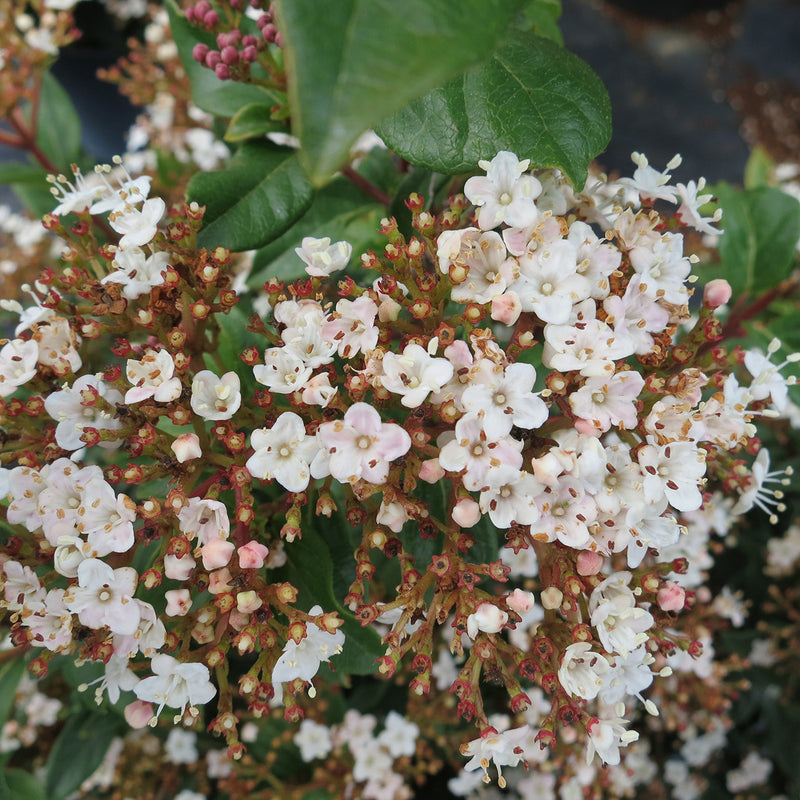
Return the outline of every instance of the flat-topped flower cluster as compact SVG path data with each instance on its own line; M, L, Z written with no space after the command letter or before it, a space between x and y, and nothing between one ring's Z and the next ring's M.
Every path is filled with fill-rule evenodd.
M268 280L269 315L249 321L259 345L244 346L235 365L211 351L237 298L230 253L195 248L203 213L195 204L176 210L149 196L149 182L101 165L91 179L54 179L59 206L44 224L68 240L69 267L36 283L37 306L23 310L14 337L0 349L4 515L14 532L1 552L3 598L17 647L41 649L33 668L42 675L56 652L106 665L97 700L134 692L125 712L132 725L154 724L166 704L190 727L214 697L217 709L206 725L226 738L232 757L243 754L238 725L283 703L287 721L308 715L298 739L305 761L327 757L332 747L311 701L325 681L317 671L349 647L342 625L371 627L383 636L376 660L381 674L406 676L413 695L456 696L458 716L475 721L482 735L464 747L468 771L540 762L542 747L585 743L586 756L614 765L637 735L626 719L640 707L655 716L659 705L641 694L678 667L679 652L701 653L697 640L680 632L682 610L692 607L687 517L724 505L723 490L735 515L755 505L780 510L765 449L747 466L757 446L753 419L785 410L789 383L768 354L725 352L715 311L731 297L725 281L709 282L692 317L692 257L685 252L684 228L712 234L720 215L703 216L702 184L675 185L637 154L634 177L613 182L597 177L579 193L555 170L539 170L502 151L437 215L412 195L413 237L384 219L385 252L363 254L353 267L350 244L306 237L296 252L308 275L288 285ZM332 609L325 587L304 597L281 570L298 538L339 535L318 518L341 513L359 530L349 590ZM403 748L384 733L344 780L366 798L388 791L385 772L397 757L412 758L419 727L391 718L385 731L403 730ZM515 722L498 731L484 695L483 680L504 685ZM99 245L91 229L91 214L106 214L119 243ZM392 582L379 572L374 550L400 566ZM59 218L71 212L80 220L67 230ZM674 213L656 213L654 202L673 204Z

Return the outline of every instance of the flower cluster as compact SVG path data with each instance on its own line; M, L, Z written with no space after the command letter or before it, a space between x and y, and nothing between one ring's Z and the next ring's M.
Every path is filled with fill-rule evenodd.
M43 274L12 338L0 350L3 486L10 535L0 557L3 599L15 647L37 652L31 669L43 676L56 653L102 665L96 699L122 703L132 727L156 726L165 705L190 729L202 720L238 760L247 748L246 726L265 715L282 714L305 763L326 758L347 796L408 797L401 772L414 769L437 713L474 721L480 735L462 747L466 771L450 789L466 795L494 764L501 787L518 764L569 763L564 783L605 784L599 764L626 764L634 786L653 766L630 719L660 715L664 684L701 674L704 628L692 621L714 517L729 520L755 506L781 512L781 492L769 492L769 454L757 444L753 420L785 411L790 378L772 360L778 345L744 354L725 351L716 310L731 297L725 281L709 282L692 318L692 257L684 251L687 230L715 231L700 184L676 185L638 154L632 179L592 181L579 193L556 170L529 171L530 164L502 151L435 215L416 194L408 199L415 235L406 237L395 219L383 220L384 251L363 253L355 267L349 243L305 237L296 251L303 278L265 283L268 313L250 318L243 345L222 350L243 327L229 252L196 247L204 210L195 204L170 207L120 164L52 180L58 205L44 225L67 241L65 269ZM313 701L338 665L408 682L408 719L391 712L375 737L376 718L351 712L330 729ZM735 623L744 611L734 594L725 590L702 607ZM555 773L545 766L528 780L543 797L556 790ZM99 244L90 225L91 215L105 215L116 244ZM488 684L502 685L507 699L496 714ZM672 215L656 213L655 200L676 206ZM450 722L446 737L465 739Z

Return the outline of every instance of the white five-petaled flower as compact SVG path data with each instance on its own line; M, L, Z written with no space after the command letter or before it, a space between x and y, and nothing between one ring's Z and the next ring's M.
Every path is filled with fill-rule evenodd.
M430 393L438 393L453 376L453 364L446 359L432 357L424 348L417 344L408 344L400 355L387 351L382 360L383 373L380 377L380 383L386 389L402 396L401 404L408 408L415 408L421 405Z
M275 686L298 678L310 683L323 662L328 662L331 657L342 652L345 636L341 630L330 633L320 628L312 622L307 622L306 627L306 636L298 643L292 639L288 640L273 670L271 681ZM322 606L316 605L309 610L311 617L322 614Z
M360 479L379 485L386 482L391 462L406 454L411 446L410 436L402 427L394 423L383 423L378 412L366 403L360 402L352 405L345 414L343 419L321 424L318 430L318 438L325 450L318 454L311 466L313 477L322 477L328 473L341 483L353 483Z
M284 412L274 423L271 428L263 428L252 431L251 444L256 452L246 462L247 469L254 477L266 480L274 479L290 492L300 492L307 488L310 477L310 464L319 449L316 438L307 436L304 421L294 412Z
M231 418L239 408L241 404L240 379L235 372L227 372L221 378L209 370L202 370L195 375L192 385L191 406L192 410L205 420L226 420Z
M195 707L204 705L214 697L217 691L209 679L209 670L204 664L193 662L183 663L169 655L158 653L151 658L151 668L154 675L140 681L134 688L136 696L141 700L159 704L154 719L156 719L166 705L180 710L180 714L175 718L180 719L188 706Z
M64 603L69 610L77 614L82 624L95 629L106 626L115 634L130 635L137 629L140 619L140 610L133 598L138 578L136 571L129 567L114 569L100 560L91 558L83 560L78 567L78 585L70 586L64 597Z
M300 248L295 248L295 252L306 265L306 273L313 277L326 277L337 271L346 267L352 253L352 247L347 241L341 241L331 244L330 238L326 237L318 239L313 237L304 237Z
M572 695L589 700L595 698L602 687L605 674L610 670L610 665L607 659L599 653L592 651L590 642L578 642L570 645L565 649L560 667L558 671L558 679L564 689Z
M515 154L507 151L501 151L490 161L480 160L478 165L487 172L486 176L476 176L469 178L464 187L464 193L473 204L479 207L478 224L481 229L490 230L503 223L516 227L525 227L533 223L539 215L534 201L542 191L542 185L535 177L524 174L531 164L528 159L520 161Z
M109 214L109 223L114 230L122 236L118 246L122 249L133 247L141 247L153 240L156 234L158 223L167 209L163 198L155 197L147 200L143 203L141 209L137 209L129 203L126 203Z
M0 350L0 397L5 397L11 394L19 387L31 380L36 374L39 349L37 342L33 340L25 341L17 338L6 343Z
M128 359L126 366L126 376L128 380L134 387L125 393L124 403L137 403L150 398L161 403L171 402L180 396L182 389L181 380L174 373L175 365L172 357L168 351L148 349L140 360Z

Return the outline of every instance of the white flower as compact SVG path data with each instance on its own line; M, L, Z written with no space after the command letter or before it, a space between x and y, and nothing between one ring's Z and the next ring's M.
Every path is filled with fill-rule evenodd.
M310 477L309 466L318 450L316 438L307 436L304 421L294 412L284 412L274 423L272 427L257 429L251 435L251 444L255 451L246 463L247 470L255 477L264 480L275 480L290 492L300 492L307 488Z
M438 393L453 376L453 366L446 358L434 358L418 344L408 344L400 355L387 351L382 360L383 373L380 377L380 384L393 393L401 395L401 404L409 409L419 407L431 393Z
M306 265L306 273L313 277L326 277L337 271L346 267L352 253L352 246L344 240L332 244L329 237L318 239L311 237L304 237L300 248L295 248L295 252Z
M378 742L395 758L406 756L410 757L414 755L416 748L416 742L420 733L419 728L415 723L411 722L396 711L389 711L386 717L384 730L378 737Z
M645 496L649 502L658 502L664 494L672 506L679 511L691 511L700 508L703 500L699 485L706 473L705 451L698 448L694 442L686 441L676 441L665 445L647 444L638 451L638 461L643 471L643 486Z
M195 375L192 385L191 407L194 412L206 420L226 420L231 418L239 408L241 404L240 379L235 372L227 372L221 378L209 370L202 370Z
M589 597L589 611L591 622L597 632L603 647L610 653L618 653L625 657L647 641L646 631L655 623L651 613L636 605L636 598L629 586L632 576L630 572L616 572L598 585Z
M558 679L564 689L570 694L588 700L595 698L603 685L605 675L610 669L610 665L607 659L599 653L592 651L590 642L578 642L570 645L565 649L558 673Z
M389 470L389 464L407 453L411 445L410 435L400 426L393 423L383 423L378 412L368 404L359 402L351 406L344 415L345 419L321 424L318 430L319 441L325 449L328 457L327 469L334 478L343 483L354 483L360 479L379 485L386 482ZM311 470L314 477L322 477L325 473L324 459L318 456L312 464Z
M324 758L332 750L331 731L329 726L317 723L310 719L303 719L298 730L293 739L294 743L300 748L301 758L307 763L317 758Z
M133 595L136 589L138 578L136 571L129 567L114 569L98 559L85 559L78 567L78 585L70 586L64 597L64 603L70 611L77 614L82 624L95 629L106 626L114 633L125 635L132 634L139 625L140 617L139 607L133 600Z
M782 344L778 339L773 339L769 344L766 356L757 350L750 350L745 352L744 360L745 366L753 378L749 390L753 400L762 400L770 397L774 406L778 411L782 411L786 408L788 396L788 386L794 385L797 381L796 376L782 376L779 371L789 364L800 360L800 353L790 354L781 364L773 364L770 360L771 356L781 348Z
M497 633L504 627L508 620L508 614L492 603L484 602L479 605L474 613L470 614L467 619L467 632L470 638L474 640L477 636L478 632Z
M281 655L275 665L271 679L272 684L280 684L298 679L311 683L322 662L328 662L332 656L341 653L345 639L344 633L337 629L333 634L323 630L311 621L306 626L306 635L298 644L292 639L288 640ZM316 604L308 613L312 616L322 615L322 608Z
M142 679L134 689L136 696L141 700L158 704L155 720L166 705L181 711L177 718L182 717L188 704L193 708L207 703L216 695L216 690L209 680L209 670L204 664L191 662L183 663L169 655L158 653L151 658L151 668L155 675Z
M340 357L348 359L360 353L367 353L377 345L379 330L374 323L378 312L378 306L368 295L364 294L352 301L344 297L338 301L334 311L322 327L323 338L336 343Z
M539 215L534 201L542 191L541 183L533 176L524 175L530 164L528 158L520 162L515 154L507 151L501 151L489 162L483 160L479 161L479 166L487 172L486 176L476 176L469 178L464 187L464 192L470 202L479 207L478 226L484 230L493 229L503 222L513 227L524 227L533 223Z
M38 343L32 340L26 341L15 339L6 343L0 350L0 397L6 397L13 393L17 388L25 384L35 376L39 351Z
M158 350L148 349L140 360L128 359L126 366L126 378L135 387L125 392L124 403L137 403L150 398L160 403L166 403L177 399L181 395L182 387L180 378L173 377L175 366L172 356L165 350Z
M158 223L165 212L166 205L163 199L157 197L146 200L140 210L128 203L126 203L109 214L109 223L116 232L122 234L119 244L119 248L141 247L151 241L156 235Z
M484 772L484 781L488 780L488 768L493 761L498 773L498 785L503 789L506 783L501 771L501 767L506 766L515 767L524 757L524 745L531 733L531 728L525 724L524 726L499 733L491 731L485 735L460 746L461 755L472 757L463 767L467 771L481 768Z
M199 545L204 545L216 538L227 539L230 532L230 523L225 505L221 501L203 498L191 497L178 514L180 529L191 540L197 538Z
M588 736L586 757L587 763L591 762L595 752L605 764L616 765L620 764L620 746L625 745L637 740L639 736L637 732L626 730L627 719L614 718L601 720L595 717L587 725Z
M296 351L288 347L274 347L266 350L264 355L265 365L254 365L253 371L256 381L265 386L271 391L283 394L288 394L301 390L311 377L313 372L313 367L305 362Z
M154 253L147 258L139 247L131 247L117 251L111 265L117 269L103 278L100 283L114 283L123 286L122 293L128 300L133 300L143 295L148 294L153 287L163 285L164 281L164 272L168 266L169 254L161 251Z
M49 415L57 421L56 432L56 443L63 449L73 451L85 447L85 443L80 439L86 426L102 430L115 430L121 427L120 421L109 412L94 404L94 397L100 398L113 405L123 401L122 393L108 387L104 382L101 375L84 375L77 379L72 386L50 394L45 400L45 408ZM99 446L106 448L116 448L120 441L102 441Z
M650 166L648 160L644 154L633 152L631 158L637 167L632 178L621 178L618 183L631 187L640 193L641 198L647 201L652 201L656 199L661 199L674 202L676 197L676 190L668 185L671 176L668 171L677 167L683 162L680 155L674 156L668 163L664 171L660 172Z

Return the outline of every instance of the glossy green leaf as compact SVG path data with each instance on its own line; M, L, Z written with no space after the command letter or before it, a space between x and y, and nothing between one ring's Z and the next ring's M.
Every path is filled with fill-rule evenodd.
M775 163L766 150L760 146L756 146L752 151L745 166L744 181L744 185L747 190L769 185L772 171L775 167Z
M45 73L42 80L39 104L36 141L39 146L58 169L66 174L70 174L70 165L79 160L81 145L81 123L74 105L68 94L50 73Z
M563 46L563 38L558 24L558 20L561 14L561 5L560 0L535 0L523 10L521 29L530 31L535 34L552 40L558 44Z
M723 182L714 189L724 213L720 224L724 231L718 242L724 277L730 282L735 296L760 293L774 287L791 273L797 262L796 244L800 236L800 202L775 188L766 187L744 190L738 190Z
M21 657L17 657L7 662L0 667L0 730L9 718L12 710L17 687L25 671L25 660Z
M0 797L7 797L11 800L48 800L45 790L37 778L22 769L8 769L0 778ZM3 795L3 790L7 791L8 795ZM3 780L6 786L1 785Z
M115 735L120 732L124 723L111 715L88 711L83 711L71 715L58 737L52 750L47 764L45 782L48 800L62 800L77 790L80 786L100 765Z
M287 131L287 127L284 121L275 120L271 119L272 105L264 103L250 103L238 110L230 122L224 136L225 140L229 142L237 142L253 138L258 138L269 132L280 131Z
M8 162L0 164L0 184L21 184L46 185L46 180L47 172L40 166L23 163Z
M582 60L546 38L520 33L483 64L417 100L378 127L378 133L394 151L411 162L441 172L453 174L474 170L480 159L490 159L500 150L511 150L520 158L529 158L536 167L558 167L579 187L583 186L590 161L604 149L611 135L610 101L601 80Z
M191 83L193 101L200 108L217 116L231 118L244 106L254 103L269 104L277 102L281 99L278 94L257 85L218 79L213 71L194 60L192 53L194 46L198 43L203 43L216 50L216 41L214 35L195 26L188 22L173 0L168 0L165 4L169 15L171 32L180 55L181 61ZM266 78L266 73L253 66L253 75Z
M282 234L305 212L312 202L312 189L294 152L259 142L246 142L239 150L226 168L218 171L198 173L190 180L187 190L188 198L207 207L204 226L199 235L200 245L212 247L220 245L238 251L260 247Z
M366 196L348 181L342 179L335 181L316 193L311 207L287 232L260 250L255 256L252 275L248 283L254 287L260 287L267 279L272 278L289 281L305 276L304 265L295 252L295 248L300 246L304 237L329 238L333 241L347 240L353 247L353 259L357 259L359 253L370 247L379 246L379 237L376 231L381 219L386 213L384 208Z
M302 537L287 545L286 551L289 564L288 579L300 592L298 604L305 609L318 602L325 612L336 611L344 621L343 631L346 637L343 652L330 661L335 670L344 674L374 674L378 671L375 660L384 654L380 638L374 630L362 627L353 614L343 607L342 600L334 589L335 583L342 587L341 579L334 574L334 563L337 571L348 569L343 557L345 550L349 549L349 561L353 561L353 548L348 547L349 535L345 522L339 514L333 517L330 523L320 524L313 512L313 503L309 503L304 520Z
M346 159L349 149L360 134L411 101L489 56L522 3L517 0L462 0L458 4L447 0L346 0L325 3L318 0L278 0L278 8L289 87L289 102L294 133L301 139L303 162L315 186L325 184Z

